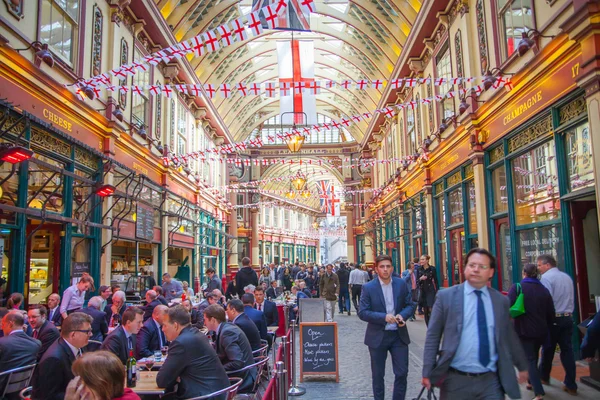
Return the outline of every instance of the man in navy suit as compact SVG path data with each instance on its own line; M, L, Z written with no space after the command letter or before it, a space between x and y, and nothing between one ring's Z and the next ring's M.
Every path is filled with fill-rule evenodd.
M143 324L143 310L137 307L129 307L123 314L122 321L122 325L117 328L107 336L101 347L102 350L107 350L118 356L123 364L126 365L131 350L136 351L136 337Z
M101 296L93 296L88 302L88 306L79 311L91 316L93 320L91 325L92 329L92 337L89 339L101 342L104 340L108 333L108 324L106 320L106 313L101 310L103 299Z
M30 309L28 312L28 316L29 324L32 328L32 337L40 341L42 344L37 356L37 361L39 361L47 350L60 336L58 329L46 319L47 315L47 311L46 307L41 305Z
M384 378L388 350L391 354L395 379L394 383L393 400L404 400L406 394L408 367L408 347L410 340L405 323L413 314L415 306L411 297L411 291L404 280L392 276L393 267L391 257L387 255L379 255L375 261L375 268L379 277L363 285L358 316L362 320L368 322L364 342L369 348L371 363L373 395L375 400L383 400L385 391Z
M4 336L0 338L0 372L4 372L16 368L34 364L37 362L36 357L41 347L41 342L28 336L23 332L24 318L23 314L19 310L9 311L2 319L2 329ZM4 388L5 377L0 377L0 390Z
M258 310L263 312L265 317L267 326L278 326L279 322L279 317L277 307L275 303L271 301L265 299L265 292L263 288L257 287L254 294L255 300L255 304L254 308Z
M257 327L254 323L244 312L244 307L242 301L238 299L232 299L227 303L226 313L229 321L238 326L247 338L251 346L252 351L258 350L261 346L261 337Z
M161 331L166 313L167 315L168 307L161 304L154 308L151 318L145 321L142 327L137 334L136 353L136 358L151 357L157 349L159 350L166 345L166 339L164 333Z
M242 296L242 302L244 306L244 313L253 321L257 328L260 334L261 339L264 340L269 341L267 326L266 318L263 312L256 309L254 309L255 300L255 296L251 293L247 293Z
M48 298L47 302L48 316L48 320L56 326L60 326L63 320L62 316L60 312L60 303L61 299L59 294L53 292Z

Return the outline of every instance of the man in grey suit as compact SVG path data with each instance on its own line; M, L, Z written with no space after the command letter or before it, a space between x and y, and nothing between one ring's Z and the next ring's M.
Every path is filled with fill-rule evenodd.
M0 372L4 372L12 369L29 365L35 364L37 360L37 355L41 347L41 341L28 336L23 332L23 326L25 322L23 314L20 311L16 310L7 313L2 319L2 329L4 336L0 338ZM0 377L0 389L4 389L5 377Z
M452 399L483 399L487 400L504 399L505 394L514 399L521 398L518 382L525 382L528 377L528 364L509 316L509 300L497 291L487 286L495 271L496 263L494 256L484 249L474 248L467 254L464 271L466 282L438 292L428 328L424 350L422 385L430 389L432 384L440 387L441 400ZM514 366L520 371L517 379Z

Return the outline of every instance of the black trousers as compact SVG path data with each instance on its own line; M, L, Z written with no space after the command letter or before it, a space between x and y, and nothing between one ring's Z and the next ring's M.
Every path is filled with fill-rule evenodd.
M362 285L358 285L354 284L352 287L351 291L352 301L357 313L359 310L359 305L362 288Z
M404 400L406 395L408 367L408 356L409 358L408 346L398 339L398 335L396 331L384 331L384 337L379 347L375 348L369 347L371 363L373 395L375 400L384 400L385 390L385 385L384 381L388 351L391 355L394 376L395 376L392 400Z

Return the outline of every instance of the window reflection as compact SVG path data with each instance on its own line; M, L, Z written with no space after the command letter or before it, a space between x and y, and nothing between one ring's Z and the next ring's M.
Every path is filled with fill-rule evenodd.
M73 58L76 40L76 35L78 26L79 8L79 0L42 0L40 38L41 43L47 43L55 54L59 55L62 59L70 64L74 61Z
M493 190L494 200L494 213L506 212L508 209L508 201L507 188L505 166L500 166L502 167L497 168L492 171Z
M27 199L29 207L59 213L63 213L63 190L62 185L63 183L62 174L31 161L28 172L29 178L29 182ZM45 162L59 169L65 169L65 164L51 159L38 154L34 154L34 158Z
M594 180L592 154L591 139L589 129L589 125L586 121L586 123L573 128L565 133L565 142L567 157L567 164L570 189L577 190L594 186Z
M522 33L528 31L533 28L533 16L531 0L499 0L497 4L498 14L500 21L501 36L503 36L502 45L503 54L505 59L509 57L516 51L518 44L522 37Z
M450 226L458 223L462 223L464 220L464 214L462 196L462 188L459 187L448 194L450 215Z

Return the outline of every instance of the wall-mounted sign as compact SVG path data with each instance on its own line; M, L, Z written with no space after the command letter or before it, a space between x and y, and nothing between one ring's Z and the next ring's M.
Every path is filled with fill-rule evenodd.
M143 206L138 203L136 213L136 237L142 239L152 241L154 234L154 210L151 208Z

